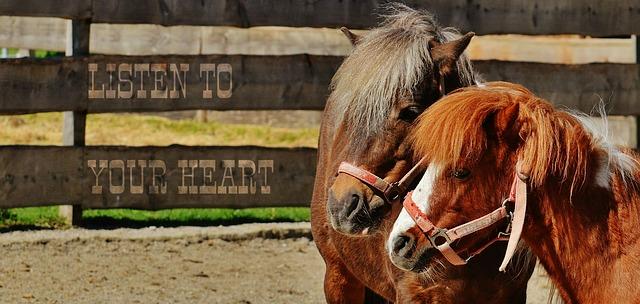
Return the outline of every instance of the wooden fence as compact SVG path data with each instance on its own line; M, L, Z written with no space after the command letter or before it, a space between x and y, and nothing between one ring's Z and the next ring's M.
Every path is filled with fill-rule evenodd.
M279 56L245 55L164 55L142 56L92 55L88 52L91 23L148 23L168 26L189 25L253 27L260 25L367 28L377 24L376 12L384 1L325 0L321 1L243 0L120 1L116 0L5 0L0 2L0 15L17 16L58 17L72 19L66 57L53 59L9 59L0 61L0 114L8 114L65 111L63 142L68 147L0 146L0 207L10 207L67 204L91 208L125 207L147 209L195 207L307 206L311 195L316 155L315 150L254 147L152 147L84 147L86 113L164 111L194 109L235 110L322 110L328 93L328 84L343 57L302 54ZM577 34L604 37L640 34L640 0L630 0L593 3L584 0L550 1L447 0L443 1L404 1L412 7L428 9L443 23L481 34ZM521 83L551 101L588 112L600 97L613 100L610 113L616 115L640 115L640 68L639 64L599 63L575 65L495 61L473 62L487 80L505 80Z

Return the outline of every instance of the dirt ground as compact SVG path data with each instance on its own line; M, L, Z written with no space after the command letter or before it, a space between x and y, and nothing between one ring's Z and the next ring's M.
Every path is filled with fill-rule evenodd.
M0 235L0 246L2 253L0 260L0 303L175 303L183 304L210 303L323 303L322 280L324 266L314 244L308 237L308 224L297 224L254 224L231 227L118 229L109 231L76 229L64 231L11 232ZM530 303L546 303L549 286L545 277L536 274L530 284Z

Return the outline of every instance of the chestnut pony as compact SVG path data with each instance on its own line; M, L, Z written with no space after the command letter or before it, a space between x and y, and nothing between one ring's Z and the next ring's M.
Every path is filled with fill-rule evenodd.
M490 83L483 87L466 88L445 97L421 115L411 136L415 152L429 162L426 172L411 196L405 200L406 209L398 216L389 240L390 245L397 238L412 238L416 244L414 259L426 264L442 262L444 259L413 220L418 217L425 228L435 227L435 231L456 231L455 227L501 209L504 201L507 213L513 212L511 236L516 242L520 236L538 258L549 274L565 303L638 303L640 299L640 215L640 156L631 150L613 146L607 139L606 126L602 129L585 115L560 110L518 85L506 83ZM493 238L500 228L498 224L473 232L450 244L459 253L473 251ZM411 211L412 201L420 211ZM394 260L397 253L389 252Z
M319 157L311 209L311 220L314 239L326 264L324 287L327 303L371 303L375 301L459 303L478 301L501 303L524 303L527 275L521 275L514 280L512 274L501 274L485 265L493 265L494 258L486 258L486 263L474 263L471 268L434 267L419 275L401 271L392 265L386 256L385 242L394 219L401 209L399 203L389 204L370 188L351 176L336 173L340 162L349 161L391 181L400 179L414 164L406 139L407 133L414 119L446 92L475 83L469 60L462 54L473 34L461 36L453 29L439 27L430 15L401 5L393 5L383 24L361 37L342 29L354 45L354 49L338 70L332 82L332 90L324 112L319 141Z

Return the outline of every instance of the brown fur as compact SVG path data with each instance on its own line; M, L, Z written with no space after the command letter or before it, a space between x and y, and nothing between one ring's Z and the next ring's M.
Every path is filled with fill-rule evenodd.
M440 79L445 78L451 90L464 85L470 85L470 75L464 80L455 76L459 68L471 69L466 57L443 69L453 74L436 78L426 50L433 26L431 17L399 5L393 16L383 24L383 28L375 29L357 40L356 48L343 64L334 78L333 91L327 102L320 133L318 163L311 207L311 220L314 239L326 265L324 286L327 303L369 303L388 302L409 303L470 303L480 301L496 303L524 303L527 280L531 273L533 264L529 264L524 275L515 277L485 266L493 263L475 261L467 268L435 267L439 274L430 278L423 274L400 271L387 258L385 243L394 219L402 209L400 204L382 207L377 212L371 211L342 234L331 227L330 213L340 211L341 204L328 204L329 194L340 196L355 190L362 195L369 208L382 205L381 198L368 187L351 177L336 174L340 161L351 161L391 181L400 179L414 164L406 136L412 121L401 119L404 111L413 107L421 111L440 97L438 87ZM401 67L389 63L391 55L399 61L398 53L408 48L415 48L420 54ZM356 236L368 227L370 232L365 236ZM500 257L495 254L489 256L492 261ZM386 69L394 69L393 73L385 73ZM418 64L425 69L415 69Z
M469 162L477 161L487 147L489 138L482 126L489 118L508 109L517 111L518 115L512 126L508 126L510 130L519 130L519 134L514 134L516 139L526 137L525 144L522 148L521 158L522 172L530 177L532 185L538 186L544 183L546 176L553 175L565 179L571 177L571 186L581 186L586 179L588 158L590 151L583 145L590 144L589 136L585 130L579 127L580 123L577 118L569 113L555 110L551 104L536 97L524 87L504 82L494 82L482 87L474 87L457 91L454 98L449 98L434 105L421 116L413 135L415 151L418 155L428 154L431 160L447 167L454 167L462 160ZM427 133L430 136L420 136Z
M529 176L528 208L522 238L538 257L557 287L565 303L637 303L640 298L640 291L635 287L640 286L640 233L637 228L640 223L639 156L628 150L606 146L576 115L560 111L519 85L504 83L491 83L482 88L466 88L444 98L421 116L412 136L417 155L424 155L443 170L436 179L429 203L428 217L439 227L451 227L481 216L496 208L508 193L519 162L521 173ZM495 230L488 229L460 242L457 249L470 249L494 235ZM457 168L466 168L472 172L467 180L457 180L448 173ZM602 170L605 170L610 183L602 186Z

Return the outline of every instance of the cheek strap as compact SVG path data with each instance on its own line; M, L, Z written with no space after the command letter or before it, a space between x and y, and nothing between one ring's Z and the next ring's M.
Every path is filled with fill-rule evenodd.
M511 191L510 197L512 197L515 203L515 207L511 224L511 230L504 258L499 268L499 270L504 272L509 262L514 254L521 236L524 224L526 214L527 198L527 184L519 174L517 174Z
M422 211L412 199L412 192L408 193L403 203L404 208L414 221L419 228L429 240L432 246L438 249L449 262L454 265L464 265L474 256L478 254L495 242L508 240L507 249L499 270L503 272L514 254L522 232L526 212L527 196L527 183L517 173L513 181L509 197L508 199L504 201L501 207L481 217L450 229L440 228L433 224L429 219L425 212ZM510 224L507 232L501 232L494 238L487 242L477 250L472 252L465 260L455 251L451 247L451 243L461 238L487 228L504 218L509 218ZM512 202L516 205L513 214L508 211L506 205L507 202Z

